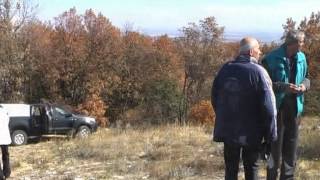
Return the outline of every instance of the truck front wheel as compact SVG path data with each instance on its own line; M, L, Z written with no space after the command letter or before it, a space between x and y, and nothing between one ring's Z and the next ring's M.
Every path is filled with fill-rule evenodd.
M77 132L76 137L83 138L87 138L91 133L91 131L89 127L82 125L84 126L81 126L79 127Z
M12 134L11 138L12 140L12 144L15 145L23 145L27 143L28 137L25 131L21 130L15 130Z

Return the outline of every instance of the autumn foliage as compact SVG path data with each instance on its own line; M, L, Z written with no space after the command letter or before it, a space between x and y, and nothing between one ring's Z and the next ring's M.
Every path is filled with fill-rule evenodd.
M38 103L43 98L53 102L62 102L71 106L83 113L96 117L100 125L105 126L124 120L131 123L145 121L152 123L173 122L185 123L191 120L202 123L213 122L214 115L209 101L212 81L215 75L223 63L233 58L237 53L238 43L224 42L224 27L220 26L214 17L207 17L197 23L190 23L180 29L181 35L177 37L170 37L166 35L153 37L140 33L129 27L122 29L115 27L109 19L102 14L89 9L83 14L79 14L76 9L72 8L56 17L52 21L43 22L34 18L33 8L29 9L23 4L28 2L18 2L19 6L11 0L0 0L0 97L0 102L13 103L23 102L28 103ZM305 51L309 58L311 79L319 79L319 65L320 33L319 14L313 13L309 20L305 19L298 28L304 30L307 34L308 40L306 44ZM320 108L318 101L320 95L317 90L320 86L317 82L310 94L314 99L308 97L306 101L313 101L307 109L313 112ZM295 22L289 18L284 28L284 34L290 28L295 28ZM278 44L263 45L264 54ZM25 13L16 13L20 11Z
M192 122L194 123L201 124L214 124L215 114L212 108L211 103L211 102L207 100L203 100L198 103L199 104L194 105L191 109L190 117Z
M101 98L95 94L92 94L94 95L88 97L84 102L85 103L79 104L79 105L76 110L86 115L89 115L95 117L97 122L100 126L105 127L110 124L105 114L107 107Z

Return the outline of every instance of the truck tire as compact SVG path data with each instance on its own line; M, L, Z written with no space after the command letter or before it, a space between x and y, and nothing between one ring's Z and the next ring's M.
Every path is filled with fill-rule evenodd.
M23 145L27 144L28 138L28 137L25 131L23 130L16 130L12 133L11 137L13 146L14 145Z
M91 133L91 131L89 127L84 125L82 126L80 126L77 131L76 136L76 137L81 138L87 138Z

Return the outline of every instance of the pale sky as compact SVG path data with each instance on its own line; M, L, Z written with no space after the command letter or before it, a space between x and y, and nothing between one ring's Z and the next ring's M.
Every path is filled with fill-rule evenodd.
M33 0L34 3L38 3L38 17L42 20L52 20L63 12L75 6L78 13L83 14L87 9L91 8L97 13L101 12L105 16L117 27L123 28L125 24L131 24L135 30L151 35L159 35L163 34L176 35L183 26L187 26L188 22L198 22L206 17L213 16L216 18L218 24L225 27L226 32L230 34L236 33L247 34L276 34L277 38L283 31L282 26L289 16L299 23L305 17L309 18L312 12L318 12L320 9L320 0Z

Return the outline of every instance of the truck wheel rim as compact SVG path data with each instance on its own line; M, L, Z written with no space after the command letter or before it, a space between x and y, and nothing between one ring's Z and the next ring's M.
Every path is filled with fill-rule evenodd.
M17 134L15 137L15 143L18 144L23 144L25 137L24 139L24 135L20 134Z
M80 133L81 137L88 137L89 133L90 132L86 129L82 129Z

